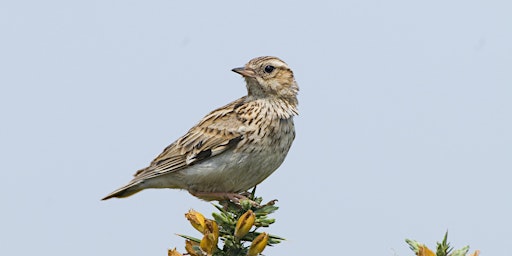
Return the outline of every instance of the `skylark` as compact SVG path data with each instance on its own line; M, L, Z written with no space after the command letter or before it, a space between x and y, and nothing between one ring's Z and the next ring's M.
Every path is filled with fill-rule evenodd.
M285 62L275 57L266 56L252 59L243 67L231 69L245 78L248 94L243 97L208 114L182 137L167 147L153 160L149 166L136 172L133 179L126 185L106 196L103 200L115 197L122 198L130 196L146 188L170 188L185 189L195 196L205 200L229 200L237 201L243 197L239 193L244 192L262 182L282 164L290 148L295 137L293 117L298 114L297 107L298 103L297 96L299 90L292 71Z

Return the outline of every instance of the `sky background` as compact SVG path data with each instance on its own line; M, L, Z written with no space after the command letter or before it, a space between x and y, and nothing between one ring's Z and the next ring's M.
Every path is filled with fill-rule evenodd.
M296 119L297 137L283 165L257 188L265 200L278 199L277 222L267 231L288 238L286 242L265 250L265 255L414 255L403 240L410 237L433 247L449 229L449 240L457 249L467 244L487 255L509 255L512 232L512 1L441 1L370 0L317 1L135 1L131 0L61 1L0 1L0 145L2 185L0 189L0 255L167 255L167 248L184 248L184 240L175 233L197 234L183 216L191 207L208 215L214 207L179 190L147 190L127 199L100 201L103 196L129 181L135 171L147 165L162 149L185 133L208 112L246 94L243 78L230 71L257 56L272 55L282 58L293 70L300 87L300 114Z

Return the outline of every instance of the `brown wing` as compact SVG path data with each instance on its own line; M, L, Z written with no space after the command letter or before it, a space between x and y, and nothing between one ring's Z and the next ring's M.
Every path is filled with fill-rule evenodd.
M246 99L244 97L216 110L205 116L202 121L192 128L181 138L169 146L158 156L153 160L149 167L138 171L135 175L134 181L157 177L158 176L181 170L187 167L216 156L236 146L243 138L243 123L235 112L236 106L240 105Z

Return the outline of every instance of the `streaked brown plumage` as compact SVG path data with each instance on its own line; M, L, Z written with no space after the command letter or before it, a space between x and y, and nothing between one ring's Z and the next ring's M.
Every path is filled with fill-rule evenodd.
M256 186L276 170L284 160L295 137L293 117L298 114L297 105L297 94L299 89L292 72L285 62L275 57L266 56L253 59L242 68L236 68L231 70L245 77L248 95L241 98L208 114L182 137L170 145L145 168L138 171L132 181L108 195L103 200L115 197L127 197L147 188L175 188L188 190L192 194L205 200L236 199L239 193Z

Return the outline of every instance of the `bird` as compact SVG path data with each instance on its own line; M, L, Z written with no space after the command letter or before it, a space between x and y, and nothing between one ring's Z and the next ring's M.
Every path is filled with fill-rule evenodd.
M232 69L232 71L239 74L245 79L248 94L209 113L184 135L168 146L145 168L138 170L128 184L112 192L102 199L124 198L149 188L166 188L186 190L195 197L208 201L230 200L237 202L245 197L243 193L259 184L274 172L284 161L295 138L295 130L293 118L298 115L298 94L299 88L292 71L286 63L277 57L263 56L250 60L245 66Z

